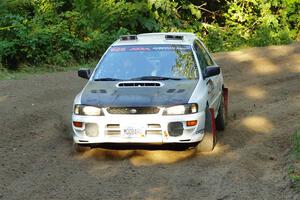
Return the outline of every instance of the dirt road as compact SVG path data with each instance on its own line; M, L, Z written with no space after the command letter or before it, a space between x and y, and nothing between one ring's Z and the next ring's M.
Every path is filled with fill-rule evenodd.
M299 195L292 190L287 175L287 166L288 154L291 144L291 136L300 123L300 42L292 45L249 49L233 52L216 54L215 57L223 70L225 81L230 90L230 117L227 130L220 135L218 144L212 153L203 153L191 150L185 151L109 150L96 149L80 154L73 152L70 137L70 118L73 98L85 84L84 80L77 78L75 72L40 75L27 77L23 80L0 81L0 120L1 124L0 157L0 199L156 199L210 199L214 200L245 199L300 199Z

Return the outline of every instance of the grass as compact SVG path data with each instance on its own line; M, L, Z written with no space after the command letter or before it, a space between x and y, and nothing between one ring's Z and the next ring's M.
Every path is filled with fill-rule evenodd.
M295 133L293 137L294 145L295 154L296 154L298 161L300 158L300 129L298 129Z
M0 80L8 80L23 79L30 75L44 74L47 73L59 72L74 71L79 69L80 68L94 68L96 65L96 60L95 62L91 62L83 65L67 66L68 67L56 66L23 66L21 67L17 70L9 70L5 68L0 66Z
M293 141L293 152L292 150L293 163L288 166L288 174L292 184L292 187L296 188L299 192L300 190L300 129L298 129L294 134L292 139Z

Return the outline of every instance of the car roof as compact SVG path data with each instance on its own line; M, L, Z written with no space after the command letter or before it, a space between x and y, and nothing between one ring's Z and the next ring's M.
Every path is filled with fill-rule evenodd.
M197 37L195 34L191 33L182 32L178 32L174 33L175 32L170 32L168 33L147 33L135 35L130 35L131 38L122 39L122 37L129 37L127 36L123 36L119 39L113 43L113 46L132 45L137 45L158 44L175 44L188 45L192 45L194 41ZM172 37L176 37L178 36L183 38L181 39L173 39L175 38L166 39L166 36Z

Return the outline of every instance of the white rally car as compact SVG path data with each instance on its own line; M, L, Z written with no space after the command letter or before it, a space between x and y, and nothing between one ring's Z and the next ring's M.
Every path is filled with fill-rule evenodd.
M87 84L74 100L73 113L72 117L73 137L75 147L77 151L84 147L96 147L102 144L143 144L189 144L193 146L199 145L200 150L207 151L213 150L216 140L216 130L224 130L226 122L228 97L228 91L224 86L222 74L220 68L215 62L203 43L193 33L148 33L150 34L129 35L123 36L111 45L100 60L93 72L88 69L82 69L77 72L80 77L88 79Z

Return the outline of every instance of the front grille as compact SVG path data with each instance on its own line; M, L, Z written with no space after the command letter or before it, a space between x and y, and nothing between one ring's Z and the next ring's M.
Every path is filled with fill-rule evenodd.
M116 136L121 134L120 125L118 124L107 124L106 127L105 134L111 136Z
M107 107L107 112L111 114L156 114L161 110L157 107L109 107L108 109Z
M160 130L147 130L146 133L148 135L162 135L162 131Z
M160 124L149 124L147 125L148 129L146 130L146 134L149 135L160 135L161 137L162 133L161 126Z
M106 128L109 129L120 129L120 125L118 124L107 124Z
M113 136L121 135L121 131L119 130L106 130L106 135Z
M159 124L149 124L147 125L149 129L160 129L161 127L161 125Z

